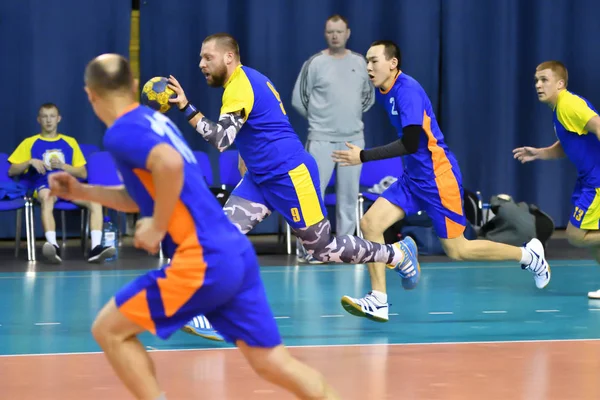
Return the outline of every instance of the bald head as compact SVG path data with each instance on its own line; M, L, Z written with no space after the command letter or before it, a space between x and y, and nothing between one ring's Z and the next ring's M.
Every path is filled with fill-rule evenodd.
M87 87L101 95L118 92L122 92L131 93L134 82L131 70L128 61L120 55L116 54L104 54L95 58L87 65L84 78Z

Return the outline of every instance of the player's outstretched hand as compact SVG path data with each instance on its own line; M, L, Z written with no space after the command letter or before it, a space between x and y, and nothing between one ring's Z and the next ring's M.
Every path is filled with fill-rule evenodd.
M137 220L134 238L134 246L137 248L141 248L154 255L158 253L160 249L160 244L166 233L157 230L152 217L147 217Z
M169 102L177 105L177 107L181 110L187 105L188 101L184 91L182 87L175 77L170 75L168 79L169 83L167 86L175 92L177 96L176 98L169 99Z
M350 143L347 142L345 143L349 150L339 150L333 151L332 156L333 161L337 163L341 166L350 166L357 165L361 164L360 156L361 148Z
M523 163L529 162L538 159L540 154L541 149L530 147L520 147L513 150L514 158Z
M66 172L63 171L57 172L48 176L48 179L50 194L57 197L68 200L76 200L81 198L81 194L83 190L83 185L73 176Z

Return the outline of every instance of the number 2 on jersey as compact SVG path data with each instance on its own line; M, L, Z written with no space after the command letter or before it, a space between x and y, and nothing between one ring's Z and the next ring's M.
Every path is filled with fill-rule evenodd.
M269 88L273 93L278 101L283 114L286 115L286 112L284 107L281 101L280 95L279 94L274 87L269 81L267 81L267 85Z
M398 113L395 106L395 98L393 97L392 96L389 100L392 106L391 113L393 115L398 115Z

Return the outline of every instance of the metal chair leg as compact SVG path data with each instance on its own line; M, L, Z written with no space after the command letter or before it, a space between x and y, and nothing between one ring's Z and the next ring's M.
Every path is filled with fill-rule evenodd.
M364 198L361 193L359 193L356 210L357 216L357 236L361 238L364 238L361 230L360 229L360 220L363 218L364 214Z
M34 216L33 207L34 209L33 203L31 199L26 200L25 208L26 228L28 256L28 261L36 261L35 235Z
M15 255L16 259L19 256L21 241L22 217L22 209L18 209L16 213L16 226L15 247Z
M64 248L66 245L66 213L63 209L61 212L61 216L62 234L62 247Z
M291 229L288 223L286 221L286 232L287 250L287 254L290 255L292 254L291 243Z

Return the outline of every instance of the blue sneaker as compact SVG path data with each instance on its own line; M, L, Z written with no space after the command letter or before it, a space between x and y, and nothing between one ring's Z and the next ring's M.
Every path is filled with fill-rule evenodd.
M202 315L195 317L182 328L182 331L192 335L199 336L208 340L219 341L224 341L224 339L212 326L206 317Z
M414 289L417 285L421 275L420 266L418 259L418 249L414 240L409 236L401 241L394 243L394 246L398 247L404 252L405 256L403 260L395 265L387 265L387 267L398 272L402 279L402 286L407 290Z

